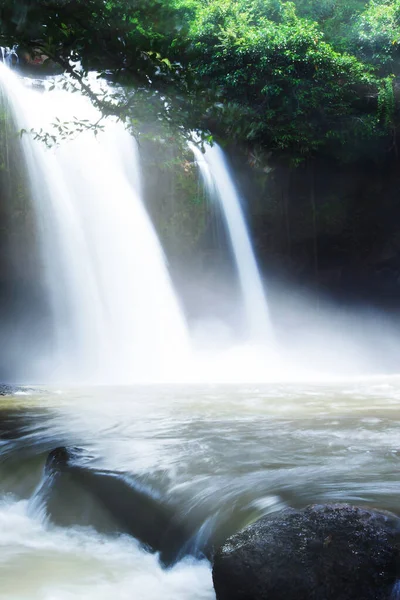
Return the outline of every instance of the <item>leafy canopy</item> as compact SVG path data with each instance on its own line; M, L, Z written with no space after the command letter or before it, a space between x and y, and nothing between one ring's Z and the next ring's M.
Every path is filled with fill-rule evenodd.
M367 141L383 143L383 148L396 129L397 110L393 90L393 78L398 72L400 0L298 0L294 2L279 0L121 0L0 0L0 38L6 46L16 43L29 50L38 49L58 63L79 81L85 92L107 112L115 112L130 123L152 120L182 131L200 130L291 156L297 159L323 152L349 158L358 154L368 147ZM91 70L97 70L99 75L124 86L124 91L111 104L98 99L86 83L85 75ZM71 61L80 61L81 70L71 67Z

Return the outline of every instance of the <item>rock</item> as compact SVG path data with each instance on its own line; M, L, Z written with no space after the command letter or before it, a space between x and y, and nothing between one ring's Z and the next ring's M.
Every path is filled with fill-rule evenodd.
M37 393L42 393L42 390L31 388L24 386L14 385L10 384L6 384L0 383L0 396L12 396L16 394L27 394L36 392Z
M0 396L6 396L15 394L16 390L14 386L12 386L5 384L1 384L0 387Z
M161 562L167 566L173 564L181 555L182 549L187 545L192 533L181 521L173 507L164 502L149 488L139 483L133 478L111 471L95 469L80 465L78 461L87 458L80 448L57 447L49 453L45 467L45 473L47 480L43 486L43 499L47 513L54 523L64 526L78 525L95 527L98 531L108 533L119 532L131 535L140 541L151 551L159 552Z
M299 511L289 510L262 518L246 528L230 537L214 556L213 577L217 600L390 600L398 576L399 557L398 543L400 527L398 518L390 514L343 504L339 505L315 505Z
M70 465L72 461L82 455L83 453L81 449L73 447L73 448L61 446L54 449L48 454L45 465L45 472L48 474L53 473L55 474L62 471Z

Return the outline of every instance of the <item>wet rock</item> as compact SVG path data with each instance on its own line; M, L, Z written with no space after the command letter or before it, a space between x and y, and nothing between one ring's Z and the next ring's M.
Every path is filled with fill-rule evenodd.
M45 467L45 471L49 472L54 468L63 468L68 465L70 457L70 453L66 447L59 447L52 450L47 457Z
M31 388L16 385L4 384L0 384L0 396L9 396L14 395L17 393L28 393L32 391Z
M13 386L7 385L5 384L1 384L0 387L0 396L5 396L12 395L18 390Z
M14 384L8 384L0 383L0 396L7 396L22 395L20 396L35 394L46 394L50 393L47 390L36 387L31 387Z
M82 455L83 451L81 449L74 447L69 447L61 446L54 449L48 454L45 465L45 472L49 474L58 472L71 465L71 463Z
M81 449L75 448L58 447L49 453L44 471L48 478L42 488L46 510L52 521L61 526L79 525L95 527L99 531L108 533L119 532L131 535L144 544L149 550L159 552L161 561L166 565L173 564L181 555L181 551L190 538L191 533L182 523L174 509L160 498L149 488L130 477L110 471L94 469L77 464L86 457Z
M213 577L217 600L390 600L395 585L399 563L399 519L393 515L347 505L314 505L300 511L290 510L263 518L228 539L216 553L214 560Z

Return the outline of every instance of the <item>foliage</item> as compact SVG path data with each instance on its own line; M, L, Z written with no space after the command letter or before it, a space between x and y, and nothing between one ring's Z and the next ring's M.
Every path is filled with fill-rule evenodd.
M350 54L337 51L327 42L318 24L296 15L296 6L290 2L271 2L259 3L243 0L233 3L225 0L200 4L189 31L190 51L190 66L201 79L209 98L208 123L222 135L228 135L281 152L288 152L296 160L319 151L341 152L340 148L355 137L360 140L372 135L378 137L383 133L374 107L358 119L360 96L377 93L377 82L372 69Z
M393 86L393 81L391 77L387 77L387 78L383 80L378 96L378 116L380 121L384 127L389 128L393 125L394 121L395 113L395 100Z
M358 47L357 51L363 59L372 63L384 74L397 73L400 71L400 53L399 49L400 41L400 0L371 0L364 11L357 20L354 30Z
M141 142L141 155L144 172L151 175L144 178L145 193L147 200L147 205L163 246L169 257L179 261L182 257L182 247L185 248L186 257L195 250L205 230L207 222L207 207L202 189L199 180L197 170L193 162L192 155L187 148L183 149L176 138L163 143L149 136Z
M296 7L299 15L313 21L318 23L324 34L326 40L337 50L350 52L354 49L352 46L354 22L357 17L365 8L368 0L296 0Z
M298 0L294 2L279 0L118 0L0 0L0 38L8 45L16 43L30 51L40 51L62 66L104 114L115 114L136 132L146 123L157 123L156 134L165 139L179 132L187 136L194 130L203 132L203 137L214 135L290 156L295 163L319 153L349 158L356 156L367 140L381 142L395 126L397 113L391 75L397 70L400 0ZM92 70L113 83L112 92L102 96L86 77Z

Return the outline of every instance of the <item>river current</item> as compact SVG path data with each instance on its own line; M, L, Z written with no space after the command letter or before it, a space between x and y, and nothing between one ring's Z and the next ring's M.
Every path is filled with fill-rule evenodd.
M400 514L400 377L315 384L112 387L69 389L28 389L0 399L0 598L10 600L65 600L69 599L124 600L213 600L210 562L201 553L207 543L218 544L230 534L264 514L290 506L299 508L311 503L342 502L373 506ZM80 496L85 493L76 486L69 495L59 495L56 500L62 519L53 519L43 498L44 465L49 452L60 445L78 448L75 462L87 472L108 472L147 492L159 505L170 509L191 532L191 556L185 556L167 570L161 565L158 555L120 529L116 531L95 497L86 505Z

